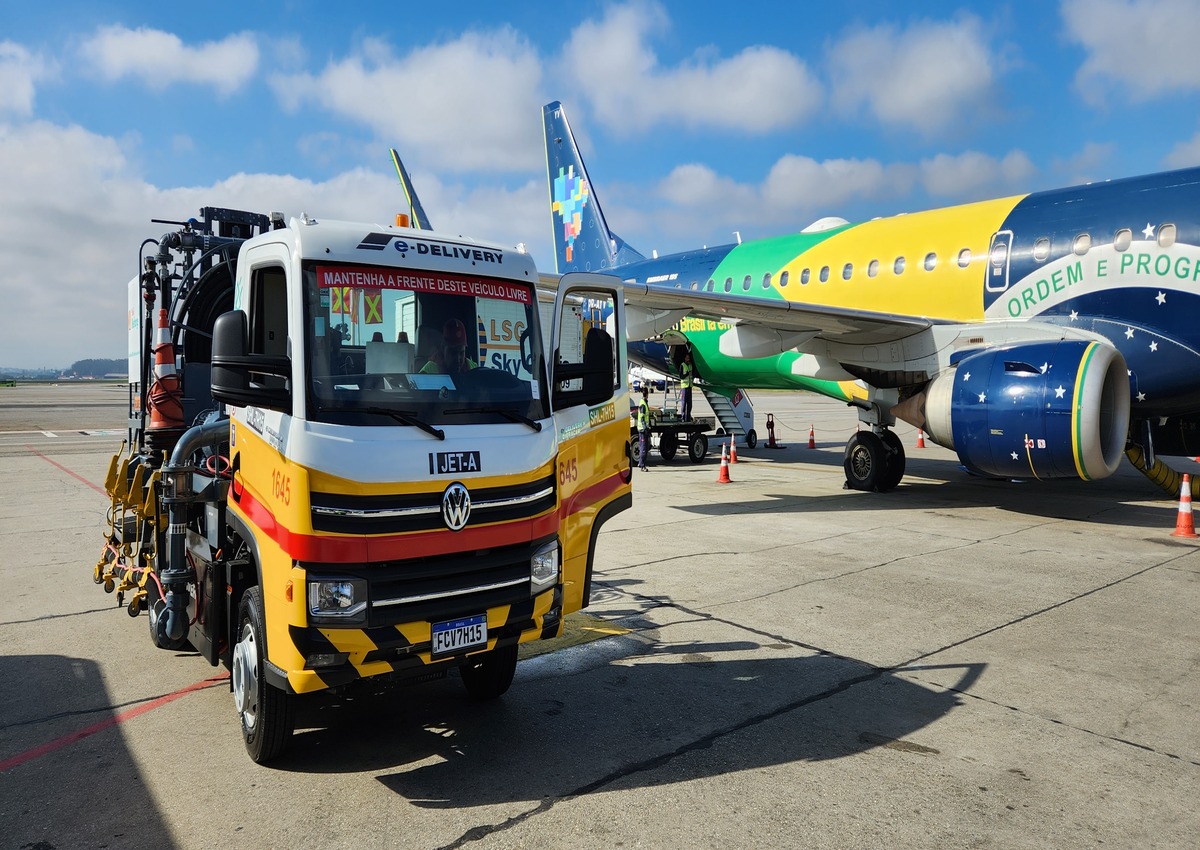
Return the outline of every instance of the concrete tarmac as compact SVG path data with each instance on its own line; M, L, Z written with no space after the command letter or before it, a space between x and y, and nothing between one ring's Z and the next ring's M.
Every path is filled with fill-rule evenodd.
M290 753L271 767L254 766L244 752L225 673L192 653L155 650L144 614L134 620L90 580L107 524L102 477L125 432L125 389L101 385L0 389L0 848L511 848L1195 847L1200 830L1200 556L1197 541L1172 537L1179 508L1127 465L1108 481L1019 483L971 479L949 453L900 426L908 473L897 491L881 495L843 490L842 452L856 419L847 408L806 394L755 393L759 448L739 448L729 484L718 484L719 449L699 464L651 456L651 470L635 473L634 505L601 532L591 608L573 619L574 645L523 658L511 690L496 703L471 703L455 677L364 704L327 701L306 708ZM766 450L768 412L784 450Z

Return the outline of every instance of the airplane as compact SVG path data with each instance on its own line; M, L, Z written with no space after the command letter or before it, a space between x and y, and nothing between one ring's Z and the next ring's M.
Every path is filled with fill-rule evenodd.
M799 233L645 258L608 229L561 104L557 100L542 107L558 271L610 271L624 278L629 329L660 345L629 346L630 356L665 357L661 343L690 344L701 380L747 387L787 387L812 391L853 404L864 428L848 439L843 465L848 489L887 492L901 484L905 460L903 445L890 428L899 420L922 429L931 441L955 452L968 473L1003 479L1104 478L1116 471L1123 454L1156 484L1176 493L1180 478L1156 456L1196 456L1200 447L1200 168L1101 182L852 223L836 217L822 218Z
M424 230L433 230L428 218L425 213L407 172L395 148L391 148L390 154L409 207L409 226L415 229Z

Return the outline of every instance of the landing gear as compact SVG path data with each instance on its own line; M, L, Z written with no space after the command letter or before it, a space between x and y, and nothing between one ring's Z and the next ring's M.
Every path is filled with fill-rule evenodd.
M870 431L857 432L848 441L844 457L844 467L847 489L887 492L896 488L903 476L905 465L905 455L899 439L890 431L884 430L880 435Z

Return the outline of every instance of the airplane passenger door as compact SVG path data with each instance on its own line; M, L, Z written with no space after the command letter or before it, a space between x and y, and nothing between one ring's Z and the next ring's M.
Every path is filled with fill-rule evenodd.
M564 274L556 293L552 334L551 401L558 445L557 462L563 578L563 615L587 606L596 536L601 523L632 504L626 332L622 283L614 276L590 273Z
M986 286L988 292L1002 292L1008 289L1009 281L1010 258L1013 238L1013 232L1009 230L1003 230L995 233L992 238L988 256L988 268Z

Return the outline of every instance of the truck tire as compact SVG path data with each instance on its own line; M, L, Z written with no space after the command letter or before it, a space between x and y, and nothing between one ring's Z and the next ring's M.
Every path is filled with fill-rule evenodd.
M708 449L708 443L707 436L703 433L696 432L690 439L688 446L689 458L694 463L699 463L707 455Z
M660 454L664 461L670 461L675 457L678 447L678 436L673 432L667 431L661 434L660 439L659 448Z
M460 666L460 675L468 693L474 700L486 700L498 698L508 690L513 679L517 662L518 645L516 643L469 657Z
M239 608L239 624L237 640L232 655L232 683L236 707L240 718L243 737L247 751L253 761L262 764L274 759L286 749L293 731L293 700L291 695L269 684L265 678L265 621L260 587L250 587L243 596Z

